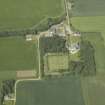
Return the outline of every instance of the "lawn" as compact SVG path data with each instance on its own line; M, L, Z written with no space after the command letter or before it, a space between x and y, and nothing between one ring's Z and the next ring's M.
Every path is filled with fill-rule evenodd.
M62 53L57 53L53 54L49 54L45 56L45 60L48 60L43 62L47 62L48 70L48 72L52 72L62 70L67 70L69 67L69 59L68 54Z
M58 78L46 80L32 81L22 82L18 83L17 88L17 98L16 105L84 105L84 101L82 95L81 85L80 80L78 77L61 77L63 78Z
M63 0L0 0L0 30L15 29L22 29L32 27L37 24L43 19L47 18L48 17L56 17L62 15L64 13L64 9Z
M37 46L37 40L33 42L34 41L30 42L27 42L24 37L2 37L4 38L0 38L0 79L4 79L13 78L16 76L16 71L21 70L38 70L38 61Z
M69 43L74 44L75 43L79 43L81 41L81 37L80 36L76 36L70 35L72 36L68 36Z
M105 14L105 0L73 0L74 2L74 7L72 11L73 12L73 16L104 16Z
M72 61L80 61L80 51L76 52L78 53L72 54L70 52L69 57L70 57L69 60Z

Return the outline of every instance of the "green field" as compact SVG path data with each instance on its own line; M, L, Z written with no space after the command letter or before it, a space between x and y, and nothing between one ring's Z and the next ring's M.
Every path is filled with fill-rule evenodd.
M105 98L105 76L101 75L97 75L99 76L84 78L82 78L82 87L84 96L85 104L88 105L105 105L105 101L104 96Z
M46 71L50 72L53 72L63 70L68 70L69 66L69 61L68 54L60 53L62 54L58 53L59 54L54 53L56 54L49 54L46 56L45 57L44 62L48 62L47 63L48 70ZM46 60L47 60L48 61L46 61ZM46 66L46 65L45 64L45 66Z
M21 70L38 70L38 61L37 46L37 40L33 42L34 41L30 42L27 42L24 37L3 37L5 38L0 38L0 79L4 79L13 78L15 77L16 79L16 71Z
M81 37L77 36L70 36L68 37L69 43L74 43L72 44L76 43L79 43L81 41Z
M64 13L64 9L63 0L0 0L0 30L3 31L1 30L14 29L22 29L32 27L39 23L41 20L49 17L56 17L62 15Z
M73 11L73 16L104 16L105 14L105 0L73 0L74 2L74 7L72 13Z
M56 79L42 80L36 81L32 81L22 82L18 83L17 88L17 98L16 105L84 105L84 101L82 96L81 87L80 79L77 77L61 77L63 78Z
M101 32L105 40L105 21L104 23L105 19L105 16L89 16L91 17L88 16L86 17L73 17L71 20L73 25L76 29L80 29L78 30L85 32L83 31L88 32Z

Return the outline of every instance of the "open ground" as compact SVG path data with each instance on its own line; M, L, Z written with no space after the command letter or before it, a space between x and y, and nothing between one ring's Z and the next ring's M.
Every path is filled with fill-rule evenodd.
M72 104L79 105L84 105L84 101L82 95L80 79L77 77L73 77L69 76L71 77L65 77L52 79L46 80L33 81L29 81L19 82L17 86L17 98L16 105L35 105L33 104L40 105L64 105L64 104L68 105Z
M11 30L18 29L22 29L32 27L37 24L42 20L49 17L56 17L62 15L64 12L64 7L63 0L43 0L45 1L41 0L7 0L9 1L5 0L0 0L0 31L8 30L13 29Z
M0 86L2 81L3 80L14 79L23 78L16 75L21 71L27 71L31 72L32 71L36 73L37 73L39 69L39 65L38 50L38 41L36 40L29 42L26 41L25 37L17 36L19 37L4 37L0 38ZM25 72L24 74L26 75ZM33 78L33 75L32 76Z

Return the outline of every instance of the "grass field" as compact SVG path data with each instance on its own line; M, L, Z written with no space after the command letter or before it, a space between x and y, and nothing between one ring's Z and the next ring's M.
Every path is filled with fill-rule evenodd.
M101 32L105 40L105 21L104 23L105 19L105 16L89 16L91 17L88 16L86 17L74 17L71 19L72 23L75 28L81 30L79 31L92 32Z
M21 70L38 70L38 61L37 46L37 40L33 42L26 42L25 38L21 37L3 37L5 38L0 38L0 79L6 79L13 78L15 77L16 79L16 71Z
M31 82L33 81L22 82L18 83L17 88L17 98L16 105L84 105L84 101L82 96L81 87L80 79L76 77L61 77L63 78L55 79L45 80L35 81Z
M105 1L103 0L74 0L73 17L74 16L104 16L105 14Z
M37 24L43 19L49 17L53 17L60 16L64 11L63 0L0 0L0 30L15 29L19 29L28 28L33 26Z
M47 62L48 70L46 71L50 72L53 72L63 70L67 70L69 67L69 59L67 54L62 54L64 53L58 54L54 53L56 54L47 54L49 55L45 56L45 60L48 60L43 62ZM46 65L45 64L45 66L46 66Z

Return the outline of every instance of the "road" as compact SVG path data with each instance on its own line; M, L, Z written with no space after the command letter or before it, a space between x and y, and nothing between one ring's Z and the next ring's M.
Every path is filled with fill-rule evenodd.
M65 9L66 9L67 16L66 17L67 17L68 26L70 30L70 34L72 34L71 27L70 27L70 17L69 17L69 11L70 11L71 7L70 7L70 9L68 8L68 0L65 0ZM71 5L70 6L71 6Z

